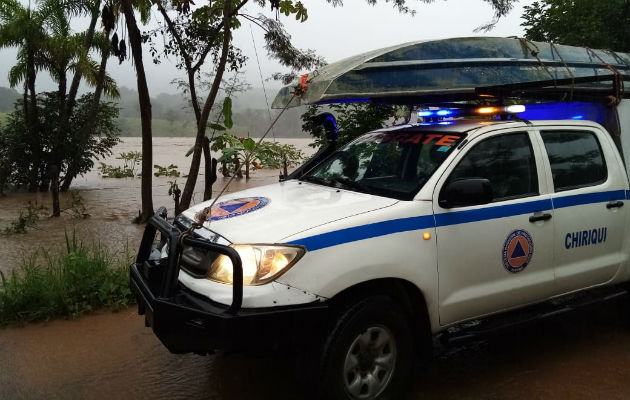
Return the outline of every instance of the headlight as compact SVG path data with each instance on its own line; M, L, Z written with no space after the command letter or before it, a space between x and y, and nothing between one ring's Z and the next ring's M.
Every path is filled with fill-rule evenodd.
M242 261L243 275L243 283L248 286L264 284L275 279L291 267L303 256L305 252L304 248L295 246L257 245L233 245L229 245L238 252ZM222 283L233 284L233 267L230 257L223 255L219 255L212 264L206 278Z

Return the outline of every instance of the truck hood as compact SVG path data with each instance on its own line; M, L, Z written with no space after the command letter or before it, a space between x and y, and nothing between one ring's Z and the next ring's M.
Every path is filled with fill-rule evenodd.
M398 200L292 180L223 195L212 208L212 220L204 222L204 227L222 236L233 243L281 243L283 239L309 229L342 219L390 206L398 202ZM185 217L193 219L195 214L211 204L211 200L192 207L183 213Z

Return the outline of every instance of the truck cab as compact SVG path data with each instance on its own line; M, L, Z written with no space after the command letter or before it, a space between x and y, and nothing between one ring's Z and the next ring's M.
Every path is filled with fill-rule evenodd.
M294 342L317 361L318 398L369 399L398 398L410 376L412 353L428 353L432 336L470 320L485 318L585 290L627 283L630 278L630 190L623 157L610 133L598 123L579 119L529 121L516 118L461 119L457 120L432 120L371 131L342 147L296 178L227 195L214 202L202 203L177 216L172 225L158 214L148 227L136 262L131 267L132 288L148 324L171 352L205 352L220 349L264 347Z

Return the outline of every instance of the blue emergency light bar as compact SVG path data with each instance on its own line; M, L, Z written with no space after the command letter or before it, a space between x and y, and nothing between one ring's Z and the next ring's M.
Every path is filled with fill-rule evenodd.
M561 102L559 103L530 103L526 105L492 106L485 106L473 108L460 108L456 109L452 108L425 110L418 111L418 117L423 118L425 122L439 122L446 118L462 117L469 116L477 116L496 117L502 115L518 115L520 118L528 120L541 120L545 119L552 120L570 119L577 120L588 120L603 123L607 112L603 104L596 103L574 102Z
M442 109L438 110L423 110L418 112L418 116L423 118L440 117L451 117L457 114L459 110L447 109Z
M524 112L527 108L523 105L510 105L512 106L498 107L484 107L461 109L447 109L425 110L418 111L418 117L425 118L437 118L435 119L461 116L486 115L493 116L491 115L510 114L516 114Z

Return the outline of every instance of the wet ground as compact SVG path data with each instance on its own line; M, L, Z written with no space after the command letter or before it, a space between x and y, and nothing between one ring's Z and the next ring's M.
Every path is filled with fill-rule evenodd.
M299 388L293 377L292 364L281 357L247 357L237 354L221 354L206 356L170 354L144 325L142 317L137 316L133 308L116 313L103 313L71 321L64 320L0 330L0 398L5 399L201 399L301 399L306 388ZM630 303L626 300L580 311L551 320L454 347L440 348L435 360L426 368L416 367L413 385L406 399L630 399Z
M293 379L294 367L282 357L247 357L236 354L220 354L204 357L193 355L172 355L160 344L132 308L116 313L106 312L69 321L63 320L0 330L0 399L218 399L300 399L309 388L299 388ZM503 332L482 340L470 341L456 347L439 348L434 362L425 368L417 367L409 399L630 399L630 300L625 300L587 309L523 328ZM91 216L84 220L75 219L67 212L60 220L43 218L37 228L26 234L3 237L0 241L0 270L12 270L22 254L40 246L50 248L63 244L64 230L75 231L83 241L106 240L112 248L124 252L126 247L134 251L142 229L130 222L140 208L139 179L101 179L95 171L75 183ZM175 163L185 172L189 160L182 156L191 144L190 139L158 139L154 163L164 165ZM23 193L0 198L0 227L5 227L30 200L47 205L50 197ZM257 171L250 181L234 181L229 190L276 182L278 171ZM166 193L169 178L154 178L155 206L172 203ZM138 139L128 139L116 149L116 153L140 148ZM298 142L299 147L306 148L306 141ZM215 190L222 186L219 178ZM108 163L120 162L112 158Z

